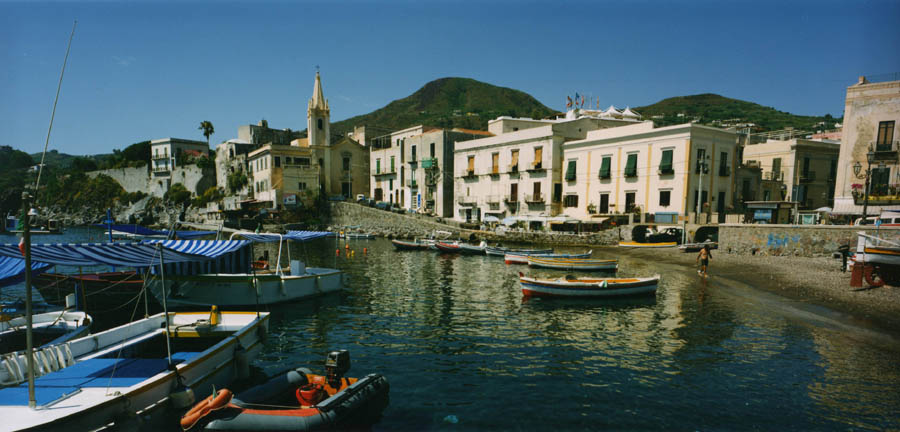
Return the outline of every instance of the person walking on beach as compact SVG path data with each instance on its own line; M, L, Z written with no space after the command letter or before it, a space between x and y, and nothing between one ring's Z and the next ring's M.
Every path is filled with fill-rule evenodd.
M711 259L711 255L709 245L704 245L703 249L701 249L697 257L697 262L699 262L701 267L698 271L702 276L706 277L708 268L709 260Z

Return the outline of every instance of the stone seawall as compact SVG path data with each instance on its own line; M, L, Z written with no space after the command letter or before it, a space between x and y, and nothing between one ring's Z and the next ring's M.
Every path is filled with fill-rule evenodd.
M453 237L459 236L464 239L475 241L485 240L491 243L500 242L529 243L544 243L566 245L616 245L620 240L627 241L631 239L631 226L626 226L590 234L566 234L520 231L509 231L501 233L487 231L464 229L452 222L444 223L433 217L418 215L394 213L349 202L333 202L331 209L331 224L334 230L349 226L358 226L359 230L384 237L410 239L418 237L426 237L436 230L451 232Z
M858 226L826 225L771 225L763 224L753 225L721 224L719 228L719 248L730 253L743 254L753 254L783 256L828 257L842 245L849 245L852 252L856 249L858 231L864 231L872 235L876 234L876 227L866 228ZM900 227L886 227L877 229L877 235L891 241L900 241Z

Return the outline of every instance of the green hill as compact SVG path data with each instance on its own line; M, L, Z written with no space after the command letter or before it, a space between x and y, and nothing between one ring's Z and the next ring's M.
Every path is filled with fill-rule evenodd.
M421 124L449 128L456 127L486 130L488 121L503 115L538 118L556 113L526 93L516 90L497 86L466 78L442 78L426 84L412 95L393 101L386 106L370 113L350 118L331 124L332 134L343 136L355 126L363 125L385 129L385 133Z
M651 119L659 126L683 123L694 120L702 124L721 127L751 123L755 124L754 131L766 131L779 130L791 127L798 130L811 131L833 128L835 120L830 115L820 116L809 116L797 115L749 102L707 93L703 94L668 98L651 105L634 108L646 119ZM818 123L825 122L824 126Z

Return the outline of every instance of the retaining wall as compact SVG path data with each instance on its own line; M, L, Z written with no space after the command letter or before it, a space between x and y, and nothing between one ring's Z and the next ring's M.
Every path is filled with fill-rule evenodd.
M856 249L857 233L861 231L874 235L893 241L900 241L900 227L871 228L867 227L835 225L794 225L756 224L750 225L728 224L719 224L719 248L730 253L744 254L781 255L815 257L830 256L842 245L849 245L852 252Z
M394 213L349 202L331 202L331 225L334 230L349 226L358 226L359 230L384 237L409 239L428 236L435 230L447 231L466 240L485 240L491 243L498 242L543 243L578 245L615 245L620 241L631 240L631 226L624 226L590 234L563 234L539 232L519 231L496 232L464 229L450 223L438 222L438 218L420 215Z

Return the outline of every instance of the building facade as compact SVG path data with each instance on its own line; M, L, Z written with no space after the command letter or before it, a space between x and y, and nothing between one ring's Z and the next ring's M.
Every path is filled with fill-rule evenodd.
M155 177L167 177L173 169L180 165L179 160L186 156L195 158L209 156L209 147L207 143L202 141L191 140L175 138L164 138L151 141L151 169Z
M281 208L299 204L308 205L318 196L320 183L319 178L321 169L313 151L309 146L266 144L251 152L247 157L250 175L250 190L255 201L267 203L269 208Z
M797 138L788 140L769 140L763 143L751 144L744 147L743 152L744 163L759 166L762 171L762 179L779 182L784 186L779 196L773 196L768 200L797 202L800 209L813 209L832 206L834 199L834 188L838 166L840 143L818 141Z
M454 151L454 219L463 222L480 222L489 215L501 220L508 217L516 217L529 222L532 228L542 228L546 218L556 216L562 212L563 182L562 163L563 143L585 139L590 131L640 123L637 119L621 119L593 116L579 110L574 110L567 113L565 118L542 120L501 117L489 122L489 130L494 136L456 143Z
M681 220L695 221L698 210L700 214L718 213L723 219L733 200L735 159L737 154L737 137L734 132L690 123L654 129L651 121L628 126L590 131L584 139L571 141L562 145L561 169L562 179L562 213L569 217L584 220L604 215L633 213L645 216L651 213L657 223L676 223Z
M402 194L403 183L406 179L406 170L401 169L405 160L404 143L407 138L420 135L431 127L419 125L377 137L371 139L370 162L371 175L370 186L370 196L377 201L383 201L395 204L401 207L406 207L408 199L408 194Z
M861 215L868 200L867 214L878 214L882 209L900 210L900 170L898 166L900 150L900 138L895 130L900 118L900 81L870 82L864 77L860 77L859 81L847 89L835 194L834 214ZM864 188L869 183L868 194Z

